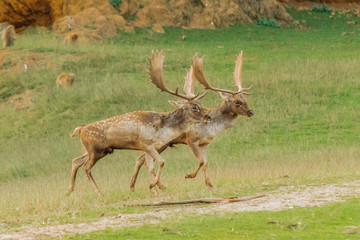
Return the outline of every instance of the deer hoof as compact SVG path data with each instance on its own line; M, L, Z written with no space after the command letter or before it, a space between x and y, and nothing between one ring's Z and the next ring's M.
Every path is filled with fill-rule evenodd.
M153 187L152 189L151 187L152 193L153 191L154 196L158 196L159 194L156 188L157 187Z
M151 190L154 186L155 188L156 183L150 183L149 189L150 188Z
M189 174L185 176L185 179L192 178L196 177L192 174Z
M66 196L68 196L73 192L74 188L73 187L69 187L66 193L65 192Z
M213 188L213 185L209 182L210 183L206 183L207 187L209 188Z
M166 190L166 187L162 184L159 182L158 181L157 185L160 190Z

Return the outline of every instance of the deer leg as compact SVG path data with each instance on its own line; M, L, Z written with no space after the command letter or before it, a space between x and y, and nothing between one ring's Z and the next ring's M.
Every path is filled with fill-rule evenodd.
M80 167L85 163L88 158L88 153L86 153L81 156L77 158L73 159L72 164L71 178L70 183L67 194L68 196L72 191L73 193L76 178L77 172Z
M151 172L146 162L145 154L143 152L137 159L133 174L131 179L130 186L131 191L134 192L135 190L135 184L137 179L138 173L142 165L145 164L145 166L148 170L150 175L151 173L155 179L155 175L154 171ZM157 150L160 155L166 148L170 146L170 143L169 143L159 148L161 149ZM165 190L167 188L159 181L157 184L157 185L161 190Z
M160 177L161 175L162 169L165 164L164 160L161 155L157 152L155 148L145 151L147 152L145 153L151 157L152 158L147 157L146 156L146 161L149 168L150 168L150 164L152 164L153 160L152 162L151 158L155 159L158 161L159 167L157 173L155 177L151 182L150 184L150 188L152 188L160 181ZM153 169L152 170L153 172Z
M88 161L85 162L83 166L85 172L88 178L88 179L93 186L95 190L96 193L100 196L104 195L101 192L92 176L91 171L92 167L95 165L98 160L107 155L105 154L107 153L99 153L95 150L90 152L89 153Z
M154 171L154 168L153 163L150 168L147 163L148 161L152 161L152 164L155 160L150 156L148 156L149 160L145 161L144 164L146 168L147 168L152 180L156 177L156 175ZM162 190L166 190L166 188L160 181L160 179L156 184L158 188Z
M194 171L192 173L185 176L186 180L188 178L195 178L200 169L204 164L204 159L206 156L207 147L205 146L200 147L198 143L199 142L194 142L196 143L190 143L188 144L190 148L194 154L195 156L198 160L198 165Z
M213 187L211 183L210 182L207 170L208 166L207 155L207 145L200 146L197 144L193 144L189 143L189 146L198 160L200 162L199 163L196 169L190 174L186 175L185 179L186 178L195 178L198 172L203 165L203 167L205 180L205 184L209 187L211 188Z
M213 186L210 182L207 170L208 164L207 160L205 163L204 161L203 169L204 171L205 183L209 188L213 188Z
M149 155L145 153L144 156L146 160L144 163L144 166L145 164L147 168L149 173L150 181L151 182L155 179L156 175L154 171L154 159ZM158 196L159 194L157 189L156 186L154 187L150 188L155 196Z
M144 153L143 153L136 159L136 163L133 174L131 179L130 186L131 191L134 192L135 190L135 185L139 171L141 167L144 163L146 159Z
M158 150L157 150L159 154L160 154L169 147L173 147L173 145L178 144L185 144L184 140L181 140L185 137L184 136L180 136L179 139L175 139L174 141L170 142L163 146ZM160 179L157 184L158 188L162 190L166 190L166 188L160 181ZM146 163L145 166L147 167Z
M208 167L208 162L206 152L206 146L205 149L204 156L203 160L204 158L204 163L203 167L204 173L205 183L209 188L213 188L212 184L210 182L207 169Z
M170 146L171 146L175 143L171 143L171 142L167 144L162 146L159 150L156 151L160 154ZM157 184L158 188L162 190L166 190L166 188L160 181L160 179ZM146 163L145 161L145 165L148 169L148 167ZM153 171L152 173L154 176L155 178L155 175Z

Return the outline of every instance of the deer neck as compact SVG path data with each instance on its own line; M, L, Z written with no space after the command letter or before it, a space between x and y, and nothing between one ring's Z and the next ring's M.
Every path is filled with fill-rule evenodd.
M215 122L219 122L224 124L225 125L225 129L233 126L234 124L234 120L237 118L238 114L234 113L229 105L230 104L227 104L226 100L224 100L215 108L214 109L214 113L215 114L211 115L214 121Z
M162 120L163 124L164 127L168 127L178 131L181 132L182 132L188 129L189 127L189 120L188 122L184 112L184 109L178 108L180 109L175 109L175 110L164 115Z

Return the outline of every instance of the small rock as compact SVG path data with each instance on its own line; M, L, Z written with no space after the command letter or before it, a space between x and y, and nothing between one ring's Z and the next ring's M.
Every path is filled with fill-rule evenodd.
M165 32L161 25L159 24L154 24L151 30L156 33L161 33L161 34L165 33Z
M348 234L357 234L355 233L360 232L360 227L354 226L346 226L346 228L345 233Z

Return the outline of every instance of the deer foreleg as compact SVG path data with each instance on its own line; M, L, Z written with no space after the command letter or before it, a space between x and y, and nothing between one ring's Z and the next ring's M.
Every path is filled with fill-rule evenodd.
M155 159L158 161L159 167L157 173L155 177L151 182L150 184L150 188L152 188L160 181L160 177L161 175L162 169L165 163L164 160L161 155L157 152L155 148L145 151L147 152L145 153L151 157L146 157L146 161L149 168L150 168L150 166L153 162L151 158ZM151 169L150 170L151 172Z
M213 187L211 183L210 182L207 169L208 168L207 153L207 146L209 145L205 145L199 146L197 142L196 144L189 143L189 146L194 154L198 160L198 165L196 169L190 174L186 175L185 179L186 178L195 178L197 174L201 167L203 167L204 171L205 183L209 188Z
M131 179L130 186L131 191L134 192L135 190L135 185L139 171L142 165L145 163L145 166L148 170L150 175L151 174L155 179L155 174L153 170L151 172L146 162L145 154L143 152L137 159L133 174ZM160 155L166 148L170 146L170 143L169 143L159 148L161 149L157 150ZM161 190L165 190L167 188L159 181L157 184L157 185Z
M151 177L151 180L155 179L156 175L154 171L154 169L153 162L155 161L152 157L148 155L148 157L149 159L144 162L145 167L147 168L149 173ZM162 190L165 190L166 188L160 181L160 179L156 184L158 188ZM147 162L151 162L152 163L150 167L148 166Z
M200 169L204 164L204 158L206 158L206 153L207 149L206 146L204 146L200 147L198 143L199 142L194 142L196 143L190 143L188 144L193 153L198 160L198 165L194 171L192 173L185 176L186 180L188 178L195 178L197 175Z
M208 163L206 154L206 150L205 149L204 163L203 168L204 172L205 184L210 188L212 188L213 187L211 183L210 182L207 169L208 167Z
M130 186L131 191L134 192L135 190L135 185L139 171L143 163L148 170L148 171L151 177L151 181L155 178L156 174L155 175L153 164L151 169L149 168L147 163L146 162L145 154L141 154L137 159L133 174L131 179ZM157 184L157 185L161 190L165 190L167 188L159 181ZM151 161L155 161L152 159L151 157Z
M154 160L150 155L146 154L144 154L145 160L144 164L148 170L150 179L150 183L151 182L155 179L156 175L154 171ZM155 196L157 196L159 195L158 191L156 187L150 187L150 188Z

